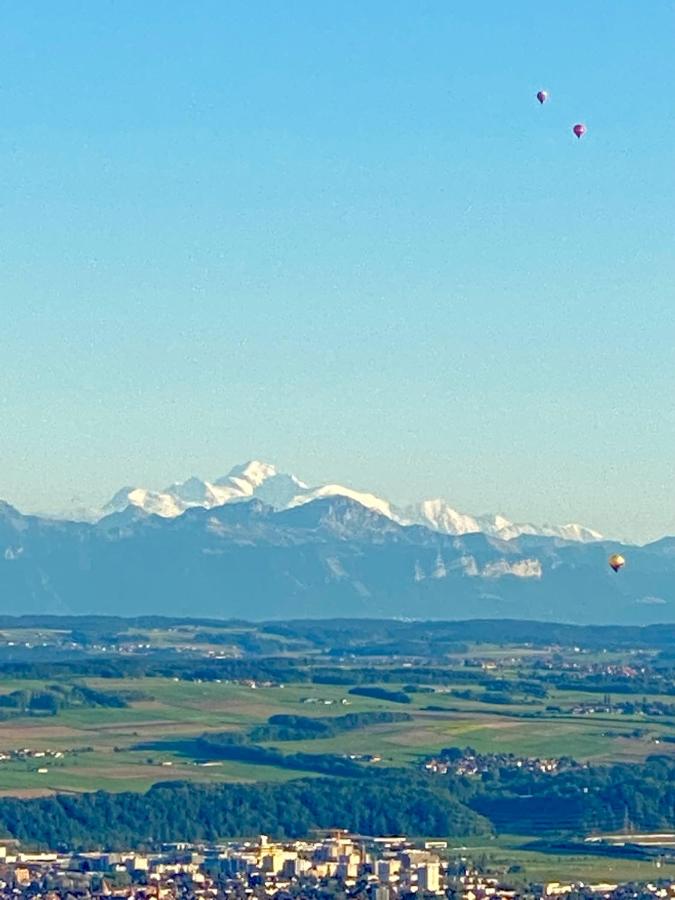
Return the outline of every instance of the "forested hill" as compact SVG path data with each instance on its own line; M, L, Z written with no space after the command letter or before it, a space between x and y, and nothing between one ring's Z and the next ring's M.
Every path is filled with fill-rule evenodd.
M360 777L303 779L285 784L217 785L158 784L147 793L62 795L32 800L0 799L0 829L27 844L48 847L66 846L81 848L147 846L163 841L198 840L265 833L275 837L300 837L317 828L344 828L366 834L412 833L429 836L455 836L486 833L494 829L515 834L585 834L600 828L610 831L624 827L627 820L638 830L669 830L675 828L675 761L655 757L640 765L577 767L553 776L535 772L496 769L487 780L454 776L439 778L398 770L365 774Z
M49 847L66 846L82 848L104 847L112 849L147 845L154 842L214 840L223 837L265 833L275 837L302 837L313 829L339 827L366 834L397 834L412 833L448 835L480 834L490 831L489 822L450 795L440 783L422 782L418 776L403 776L390 778L352 779L317 778L281 784L228 785L214 786L175 784L157 785L146 794L98 792L76 796L66 795L30 800L0 799L0 826L6 834L27 843Z

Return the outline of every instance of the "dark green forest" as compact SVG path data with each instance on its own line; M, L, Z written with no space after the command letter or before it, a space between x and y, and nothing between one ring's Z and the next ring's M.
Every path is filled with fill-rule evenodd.
M267 724L253 727L249 732L248 739L253 742L308 740L332 737L342 733L374 725L406 721L410 721L413 717L407 713L381 711L366 711L329 718L318 718L299 715L279 714L269 717Z
M6 834L33 845L75 848L148 846L161 841L196 840L264 833L276 837L301 837L315 828L341 827L365 834L478 834L490 831L490 824L439 786L413 777L393 776L382 779L326 778L304 780L278 785L267 784L210 786L179 784L156 785L147 793L63 795L33 800L0 799L0 824Z
M147 846L163 841L214 839L263 833L279 838L304 836L315 828L340 827L366 834L413 834L429 836L461 836L508 829L511 833L581 836L599 829L606 831L630 826L638 830L672 829L675 824L675 762L655 756L644 764L584 767L567 770L555 776L498 766L477 779L457 776L434 777L403 770L349 772L348 776L303 779L283 784L190 785L177 783L157 785L145 794L101 792L26 800L0 799L0 825L5 834L33 845L57 847L63 845L81 848Z

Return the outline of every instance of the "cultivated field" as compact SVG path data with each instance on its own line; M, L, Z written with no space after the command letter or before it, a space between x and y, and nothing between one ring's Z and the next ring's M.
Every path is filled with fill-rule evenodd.
M145 790L156 782L174 779L200 781L246 781L296 778L303 774L297 770L204 758L194 740L207 731L243 731L280 713L319 717L371 710L409 712L412 721L381 724L317 740L271 742L285 753L371 754L381 757L378 766L419 765L424 758L447 746L471 746L482 752L504 752L540 756L572 756L580 760L638 760L656 752L673 752L675 744L655 743L663 732L675 731L675 722L614 714L546 716L545 705L596 701L598 695L552 691L546 701L503 705L460 699L444 692L463 685L447 684L433 694L410 694L411 702L405 705L350 694L345 686L290 683L274 687L251 687L243 684L184 681L158 677L133 679L71 678L67 682L103 691L135 690L151 698L131 703L128 708L90 708L62 709L55 717L27 716L0 722L0 752L24 749L41 752L49 750L63 753L63 757L0 760L0 793L24 796L57 791L120 790ZM0 682L0 692L44 688L49 682L15 679ZM387 684L393 690L403 685Z

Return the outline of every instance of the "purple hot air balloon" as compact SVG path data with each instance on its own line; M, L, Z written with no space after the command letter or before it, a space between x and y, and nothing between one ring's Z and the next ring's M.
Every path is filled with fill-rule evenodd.
M584 124L579 123L574 125L572 130L575 135L579 139L585 134L587 130Z
M537 100L542 104L543 104L547 101L549 97L548 92L544 90L540 90L536 95Z

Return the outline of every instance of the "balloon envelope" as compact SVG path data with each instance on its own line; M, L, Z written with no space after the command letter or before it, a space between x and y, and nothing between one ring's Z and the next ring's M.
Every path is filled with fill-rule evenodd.
M608 561L611 568L617 573L625 564L625 560L623 556L619 554L613 554Z
M548 92L544 90L540 90L537 94L536 96L541 105L542 104L545 103L548 99Z
M581 138L586 132L586 125L579 123L573 126L573 133L578 137L576 138Z

